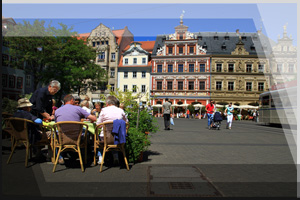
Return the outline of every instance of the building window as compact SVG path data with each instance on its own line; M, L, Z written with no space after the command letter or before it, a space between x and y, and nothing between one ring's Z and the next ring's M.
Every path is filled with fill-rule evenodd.
M7 76L8 78L7 74L2 74L2 85L3 87L7 87Z
M220 81L218 82L216 82L216 90L222 90L222 82Z
M146 64L146 58L142 58L142 64Z
M137 58L133 58L133 64L137 64Z
M183 40L183 34L180 34L179 37L180 40Z
M264 65L263 64L259 64L258 67L258 71L260 72L264 72Z
M183 64L179 64L178 67L178 72L183 72Z
M228 72L233 72L234 70L234 64L228 64Z
M222 64L217 64L216 67L216 71L218 72L222 72Z
M115 61L115 53L111 53L111 60L114 61Z
M173 47L168 47L168 54L173 54Z
M124 72L124 78L128 78L128 72Z
M218 40L218 36L214 36L214 40Z
M194 47L189 47L189 53L192 54L194 53Z
M225 40L229 40L229 36L225 36L225 38L224 36Z
M136 85L132 85L132 89L133 93L136 93L137 91L137 86Z
M99 40L98 42L97 40L97 46L101 45L100 44Z
M146 78L146 72L144 70L142 73L142 78Z
M247 40L246 36L242 36L241 38L244 42L245 41Z
M2 66L7 66L8 64L9 56L5 54L2 54Z
M157 72L162 72L162 65L157 65Z
M104 60L105 58L105 52L101 52L98 56L98 60Z
M183 90L183 81L178 81L178 90Z
M199 84L199 90L205 90L205 81L200 81Z
M289 69L288 69L290 73L294 72L294 64L289 64Z
M104 45L104 41L101 41L101 44Z
M125 62L123 63L128 64L128 58L125 58Z
M205 72L205 64L200 64L200 72Z
M234 82L228 82L228 89L229 91L233 91L234 89Z
M246 90L248 91L252 91L252 82L246 82Z
M264 91L264 83L263 82L259 82L258 85L258 91Z
M15 88L15 76L11 75L9 75L9 88Z
M146 85L142 85L141 89L143 90L140 92L145 93L146 91Z
M168 72L173 72L173 65L168 65Z
M17 89L22 89L23 87L23 77L17 77Z
M282 64L277 64L277 72L282 72Z
M106 45L110 44L109 43L109 41L105 41Z
M252 64L247 64L246 67L246 72L252 72Z
M162 90L162 83L163 82L159 81L157 83L157 90Z
M111 91L114 91L114 84L111 84L111 89L110 87Z
M128 85L124 85L123 88L123 92L127 92L128 88Z
M172 90L173 89L172 85L173 87L172 81L168 81L167 84L167 88L168 90Z
M183 54L183 47L179 47L179 54Z
M194 72L194 64L189 64L189 72Z
M97 46L96 45L96 42L92 42L93 47Z
M137 72L135 70L133 73L133 78L137 78Z
M115 76L115 69L113 68L111 68L110 75L111 78L114 78Z
M189 90L194 90L194 81L189 81L188 83L189 85L188 86Z
M31 85L31 76L30 75L26 75L26 80L25 78L26 82L26 87L30 87Z

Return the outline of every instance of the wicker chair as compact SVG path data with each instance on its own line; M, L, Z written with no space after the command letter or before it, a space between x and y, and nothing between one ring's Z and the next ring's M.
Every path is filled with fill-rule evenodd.
M26 119L20 118L10 117L12 118L6 119L9 127L12 129L8 132L12 135L12 151L8 159L7 164L9 164L13 154L16 147L19 143L23 143L25 145L26 149L25 167L29 166L28 165L28 158L30 152L30 157L32 157L32 146L41 146L50 145L50 141L47 137L47 139L43 139L34 144L30 144L29 140L28 131L29 124L36 126L38 125L36 124L31 121ZM41 130L43 131L43 135L46 135L46 131L48 130L52 130L52 128L47 126L44 126L40 125Z
M112 132L113 126L113 122L105 122L96 126L96 130L94 136L94 165L96 165L96 156L97 148L103 148L103 153L102 160L100 168L100 172L102 172L103 162L104 164L105 153L109 151L121 151L123 155L127 170L129 170L129 166L127 160L125 152L125 144L114 144L114 136ZM103 129L104 136L104 140L100 140L99 131L100 133L101 128ZM126 134L127 132L129 127L129 123L126 123Z
M62 122L59 122L53 125L54 129L53 146L53 153L55 156L55 152L56 148L59 148L58 153L57 153L54 165L53 172L55 172L55 171L61 151L62 152L67 150L71 150L77 152L79 156L81 168L82 172L84 172L84 168L82 160L81 152L80 148L84 148L85 150L85 165L87 162L87 137L88 125L82 122L70 121L66 121ZM83 137L82 135L83 127L85 127L85 131ZM57 137L56 130L58 131L58 135Z

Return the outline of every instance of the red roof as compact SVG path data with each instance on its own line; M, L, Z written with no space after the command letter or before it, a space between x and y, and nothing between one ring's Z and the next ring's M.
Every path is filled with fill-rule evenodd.
M152 53L155 43L155 41L133 41L132 43L131 41L131 45L133 43L139 43L141 44L141 48L149 52L150 53ZM124 52L129 49L130 45L128 45L124 50Z

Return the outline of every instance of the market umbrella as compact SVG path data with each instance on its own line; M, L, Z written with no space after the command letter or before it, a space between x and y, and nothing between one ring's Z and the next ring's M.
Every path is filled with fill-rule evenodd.
M160 113L160 108L163 106L161 104L157 104L152 106L153 107L158 107L158 113Z

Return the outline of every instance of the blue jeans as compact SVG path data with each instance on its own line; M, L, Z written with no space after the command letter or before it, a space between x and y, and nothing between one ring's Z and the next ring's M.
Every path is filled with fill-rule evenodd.
M208 122L208 126L210 126L212 122L212 120L213 114L211 114L207 113Z

